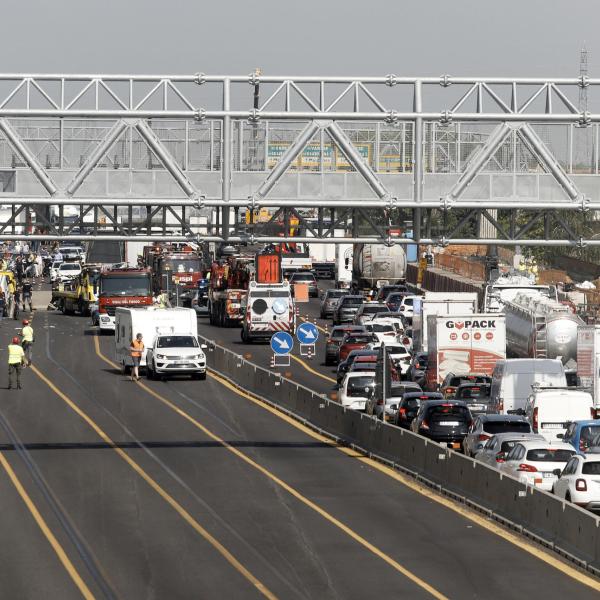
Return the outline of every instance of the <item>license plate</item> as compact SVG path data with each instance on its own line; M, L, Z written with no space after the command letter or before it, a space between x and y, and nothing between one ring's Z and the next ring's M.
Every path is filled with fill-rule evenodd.
M545 429L561 429L565 428L565 427L563 423L542 423L541 427Z
M544 478L550 478L555 477L554 473L550 472L544 472L543 475Z
M474 404L476 405L471 405L471 410L477 411L482 410L486 407L484 405L480 405Z
M438 424L440 424L440 426L458 426L459 424L459 422L455 421L442 421Z
M172 362L174 362L174 364L181 365L187 364L190 362L187 360L177 360Z

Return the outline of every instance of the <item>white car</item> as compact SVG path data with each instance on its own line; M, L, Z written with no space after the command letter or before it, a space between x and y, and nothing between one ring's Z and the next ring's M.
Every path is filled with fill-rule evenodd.
M507 455L518 442L527 441L539 441L543 443L547 440L541 435L529 433L506 432L494 435L488 439L480 450L474 454L474 458L479 461L491 467L500 468L505 461Z
M58 270L60 266L62 263L62 261L53 261L50 268L50 282L54 282L58 280Z
M402 312L406 317L413 317L414 313L413 305L414 299L419 298L419 296L413 295L408 295L403 297L401 302L398 308L398 312Z
M397 370L403 375L407 373L412 357L411 353L404 345L396 340L386 341L383 342L388 350L388 354ZM371 349L376 350L381 346L382 342L372 342L368 344L365 349Z
M74 279L80 275L82 271L81 264L78 262L62 262L58 268L57 273L57 279L62 282L70 281Z
M575 453L575 449L570 444L562 443L551 443L539 441L524 441L516 444L508 454L505 461L500 467L502 471L511 475L523 483L541 488L546 491L551 491L555 482L567 463Z
M397 332L395 327L391 324L370 321L364 324L365 329L370 333L371 333L382 343L395 342L397 338Z
M375 374L372 372L353 371L346 374L339 387L338 394L338 401L345 407L357 410L364 411L367 400L372 395L375 383Z
M182 374L206 380L206 357L203 350L207 348L205 344L200 345L197 338L193 335L173 334L169 335L157 335L152 346L147 350L146 359L146 372L149 379L160 377L164 379L169 375L177 375Z
M571 458L554 484L553 491L557 496L592 511L600 511L600 456L594 455L583 456L576 454Z

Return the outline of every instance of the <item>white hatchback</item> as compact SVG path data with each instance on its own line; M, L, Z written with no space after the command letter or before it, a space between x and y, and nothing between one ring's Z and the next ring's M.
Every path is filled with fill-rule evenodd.
M546 491L551 491L555 482L567 463L575 453L575 449L570 444L562 443L551 443L539 441L524 441L516 444L507 455L504 463L500 465L500 470L513 476L523 483L541 488Z
M368 399L372 395L375 382L375 374L372 372L353 371L346 374L342 382L339 387L338 396L338 401L345 407L357 410L364 411Z
M554 482L553 492L559 497L592 511L600 511L600 456L594 455L588 455L584 456L576 454L569 461L562 472L558 480Z

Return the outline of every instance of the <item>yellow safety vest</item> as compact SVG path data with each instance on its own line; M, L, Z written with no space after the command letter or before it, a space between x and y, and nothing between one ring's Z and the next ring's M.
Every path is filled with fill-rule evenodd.
M23 348L19 345L14 344L10 344L8 347L9 358L8 359L8 364L21 364L24 359L24 353Z
M22 337L22 341L27 342L33 342L34 334L33 330L31 326L24 326L21 333Z

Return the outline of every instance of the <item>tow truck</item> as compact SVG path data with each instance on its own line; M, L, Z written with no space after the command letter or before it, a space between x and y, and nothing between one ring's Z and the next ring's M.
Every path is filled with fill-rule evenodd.
M153 288L155 292L168 291L171 296L177 298L177 303L190 307L193 296L198 286L199 280L203 277L202 260L200 254L190 249L183 251L166 245L158 251L154 249L148 253L152 260L152 264L147 264L153 271Z
M98 282L101 271L101 265L85 265L80 275L72 281L66 282L59 282L57 288L52 290L52 296L51 303L64 314L73 314L77 312L84 316L90 315L90 307L97 303Z

